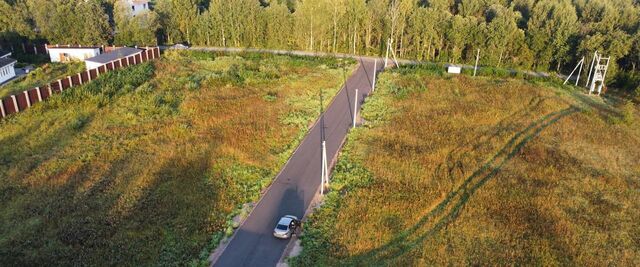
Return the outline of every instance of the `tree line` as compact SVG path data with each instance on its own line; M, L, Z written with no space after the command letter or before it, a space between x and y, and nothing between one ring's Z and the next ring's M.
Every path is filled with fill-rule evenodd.
M276 48L375 55L384 55L389 37L393 40L392 46L398 57L439 62L470 63L474 61L477 49L481 49L481 63L486 65L557 71L572 69L584 55L588 64L595 50L614 59L615 63L609 71L613 74L620 71L635 72L640 65L640 0L232 0L151 0L152 11L147 14L131 17L127 6L121 6L121 0L0 0L0 38L5 41L29 39L43 39L50 43L97 44L111 43L129 45L169 44L185 42L195 45Z

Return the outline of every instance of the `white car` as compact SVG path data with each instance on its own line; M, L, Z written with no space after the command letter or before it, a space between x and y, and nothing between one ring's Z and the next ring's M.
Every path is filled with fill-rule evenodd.
M286 239L290 238L295 231L300 225L300 221L299 220L296 216L290 215L286 215L280 219L275 228L273 233L274 237L284 239Z

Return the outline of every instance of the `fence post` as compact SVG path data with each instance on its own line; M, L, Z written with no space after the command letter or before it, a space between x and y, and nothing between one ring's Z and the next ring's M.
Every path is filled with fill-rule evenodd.
M71 76L68 76L68 80L70 84L70 87L73 87L74 86L73 81Z
M27 105L27 107L31 107L31 101L29 96L28 91L24 91L23 93L24 93L26 99Z
M0 114L2 117L2 118L6 117L6 113L4 107L4 100L3 102L1 98L0 100Z
M77 76L78 76L79 84L82 85L83 85L83 81L81 73L78 73Z
M36 87L37 95L39 103L40 102L42 102L42 98L41 94L40 87Z
M60 78L58 81L59 88L61 92L63 90L62 81ZM51 89L49 92L51 96ZM49 87L51 87L50 85Z
M88 81L91 82L92 80L91 74L90 70L87 70Z
M111 63L111 67L113 71L115 68L115 66L114 61L109 62Z
M14 109L16 112L16 113L20 111L17 101L16 97L15 95L11 95L12 101L14 105Z

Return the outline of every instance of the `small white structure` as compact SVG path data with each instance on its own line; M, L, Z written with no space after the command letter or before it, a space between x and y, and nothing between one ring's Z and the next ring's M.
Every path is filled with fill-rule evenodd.
M83 61L88 58L94 57L102 53L100 47L83 47L79 46L75 47L71 46L47 46L47 50L50 56L51 62L64 62L79 61Z
M127 47L123 47L113 51L96 56L85 60L86 69L88 70L95 69L99 67L107 64L114 61L134 55L142 53L143 50L135 48Z
M131 8L131 12L132 16L135 16L147 11L149 11L149 1L147 0L122 0L125 1L125 5Z
M447 67L447 72L453 74L460 74L462 69L461 67L451 65Z
M0 84L1 84L15 77L15 72L14 67L17 61L16 60L9 57L12 53L3 51L0 50Z
M602 92L605 85L606 76L611 58L609 57L604 57L596 51L592 60L589 75L587 79L587 86L589 86L589 94L596 93L600 96Z

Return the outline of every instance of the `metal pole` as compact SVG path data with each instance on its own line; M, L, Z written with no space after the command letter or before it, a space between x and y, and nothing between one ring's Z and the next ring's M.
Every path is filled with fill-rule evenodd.
M475 77L477 72L478 64L479 60L480 48L479 50L478 48L477 53L475 64L473 76Z
M392 55L394 60L394 62L396 66L396 68L399 68L399 66L396 56L394 49L394 50L391 50ZM391 42L392 46L393 44L393 39Z
M374 92L375 90L376 81L377 67L377 59L375 59L374 66L373 77L372 86L372 90L370 91Z
M575 85L575 86L579 86L578 85L581 75L582 70L584 66L584 63L585 57L583 57L580 62L580 67L577 78Z
M582 65L582 60L581 60L572 71L568 76L564 82L563 85L567 85L566 84L569 80L570 78L574 73L580 66L581 63Z
M328 165L327 158L326 145L326 141L323 141L323 164L324 182L325 184L329 184ZM324 185L323 186L324 188Z
M321 180L321 187L320 191L321 195L324 195L325 179L326 175L326 171L327 171L325 167L326 165L326 144L325 146L326 141L323 140L322 143L322 161Z
M600 55L596 54L598 53L596 52L595 58L594 56L595 61L592 79L591 81L590 90L589 94L591 95L592 92L595 92L596 78L597 73L600 65Z
M356 89L355 92L354 108L353 117L353 128L357 127L356 126L357 109L358 93L358 89Z
M321 129L322 151L322 156L321 185L321 189L320 191L321 195L324 195L324 187L327 182L326 180L327 174L327 170L326 165L327 167L326 158L326 143L324 129L323 98L322 89L320 89L320 123Z
M390 39L387 40L386 54L384 63L384 67L385 69L388 64L388 59L390 46L389 42Z
M593 56L592 61L590 68L589 67L589 72L588 77L586 82L585 87L587 87L589 86L589 82L591 78L592 73L594 64L595 62L595 60L597 56L597 50L594 54L594 58Z

